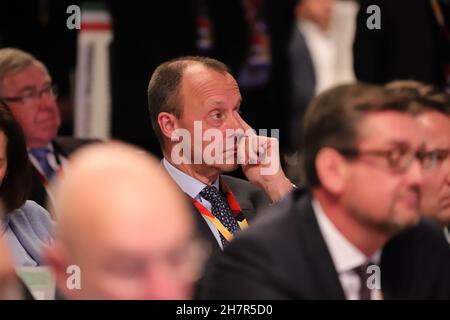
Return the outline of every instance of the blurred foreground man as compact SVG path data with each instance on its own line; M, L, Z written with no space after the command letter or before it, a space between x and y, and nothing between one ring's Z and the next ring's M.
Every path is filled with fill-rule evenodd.
M419 222L419 193L423 178L422 168L429 165L415 118L410 112L410 104L389 94L384 88L361 84L338 86L318 96L310 106L305 116L303 157L302 168L309 191L305 196L298 191L281 203L271 209L271 214L264 217L235 239L224 252L206 278L202 298L225 299L352 299L449 298L449 250L441 231L427 223ZM420 231L393 241L397 234L411 227ZM416 246L418 239L424 242L423 246ZM382 250L389 241L388 248Z
M155 159L142 151L125 145L115 143L88 147L74 155L64 178L55 185L54 191L59 218L55 242L47 253L48 262L52 266L56 276L58 288L65 298L72 299L187 299L191 297L192 285L200 273L204 252L194 236L194 226L183 196ZM80 285L77 289L74 285L74 277L67 270L80 270Z

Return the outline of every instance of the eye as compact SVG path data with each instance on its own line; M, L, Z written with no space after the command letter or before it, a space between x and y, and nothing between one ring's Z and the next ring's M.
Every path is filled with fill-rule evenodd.
M42 89L42 91L43 93L48 94L52 92L52 86L50 85L46 86Z
M215 111L211 113L211 118L215 120L222 120L223 116L221 112L217 111Z
M36 96L36 92L34 91L26 91L22 96L23 98L28 99L34 98Z
M436 157L438 161L442 162L443 161L447 158L449 154L449 150L437 150L437 157Z
M124 263L126 264L121 264L109 267L109 271L114 274L118 276L118 277L131 279L132 278L140 277L141 275L145 273L145 265L140 263Z

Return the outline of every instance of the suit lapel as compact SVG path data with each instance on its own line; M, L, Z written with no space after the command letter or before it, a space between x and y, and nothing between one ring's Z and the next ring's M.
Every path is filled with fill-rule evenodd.
M233 185L226 175L221 175L219 178L225 182L233 194L239 204L240 207L247 221L251 220L254 218L256 209L255 208L250 198L246 196L239 192L236 192L236 190L233 190Z
M298 214L298 224L301 246L305 248L306 252L306 256L310 258L311 267L311 271L315 279L317 291L317 297L321 297L331 299L345 299L345 295L336 270L327 246L323 238L311 204L311 197L304 197L294 205L294 209Z

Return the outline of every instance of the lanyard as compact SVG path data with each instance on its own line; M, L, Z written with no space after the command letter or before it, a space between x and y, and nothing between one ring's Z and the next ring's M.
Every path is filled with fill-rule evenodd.
M242 230L248 227L247 221L243 214L241 209L235 197L226 183L221 179L220 184L221 188L225 193L226 198L232 212L233 217L236 219L241 230ZM193 204L202 215L204 217L214 224L214 225L222 235L228 242L233 239L233 235L210 211L197 200L189 196Z

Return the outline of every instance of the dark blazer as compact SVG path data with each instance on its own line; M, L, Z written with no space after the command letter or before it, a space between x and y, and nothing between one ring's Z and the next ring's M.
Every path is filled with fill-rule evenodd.
M338 275L314 214L309 195L302 196L300 191L296 191L272 209L270 214L257 221L247 230L236 237L208 271L200 287L199 297L203 299L346 299ZM401 298L408 284L420 278L423 285L418 283L409 286L408 298L446 298L448 293L448 273L444 269L450 270L448 256L449 251L438 250L437 254L430 254L429 245L416 246L425 236L430 237L429 244L433 243L436 248L442 247L442 239L427 225L420 224L418 228L423 237L419 238L413 233L407 237L409 241L402 239L389 248L388 257L382 257L381 277L383 291L386 298ZM421 265L406 272L402 273L411 262ZM399 267L393 268L402 259L406 261ZM389 283L396 276L395 287ZM431 272L433 266L440 272ZM407 252L406 256L401 255L403 249ZM388 273L384 268L392 268ZM384 278L384 272L390 275Z
M403 232L395 237L384 247L381 264L382 280L384 295L386 299L450 299L450 249L440 226L432 221L423 219L417 227Z
M52 142L55 152L57 156L66 158L80 147L89 143L95 142L97 140L85 139L79 139L71 137L56 137ZM47 207L47 193L45 187L33 169L31 192L30 193L29 200L33 200L41 206L45 208Z

